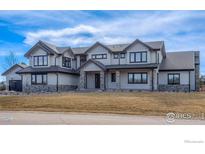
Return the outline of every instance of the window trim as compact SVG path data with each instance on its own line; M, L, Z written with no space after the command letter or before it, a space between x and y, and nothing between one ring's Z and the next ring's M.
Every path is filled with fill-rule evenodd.
M130 52L129 55L129 62L132 63L146 63L147 61L147 51L141 51L137 52ZM136 58L136 54L139 53L140 53L140 61L137 61ZM142 54L145 53L146 53L146 59L144 62L142 59ZM131 61L131 54L134 54L134 61Z
M125 53L120 53L120 58L123 59L125 58ZM124 55L123 57L121 56Z
M91 57L93 59L107 59L107 54L92 54ZM103 56L101 58L97 58L97 56Z
M48 77L47 73L32 73L31 76L31 85L47 85L48 83ZM37 75L41 75L42 81L41 83L37 83ZM46 83L43 82L43 76L46 75ZM33 79L33 75L35 77L35 81L33 83L32 77Z
M48 55L39 55L37 56L33 56L33 66L48 66ZM39 65L39 57L42 57L42 65ZM45 65L44 57L47 57L46 60L47 58L46 63ZM35 57L37 60L37 64L35 64Z
M180 85L180 73L168 73L167 76L167 81L168 85ZM175 83L174 79L174 75L179 75L179 83ZM173 81L172 84L169 80L169 75L172 75L173 77Z
M112 58L117 59L119 58L119 53L114 53L114 57Z
M129 72L128 75L128 84L148 84L148 73L146 72ZM140 82L134 82L134 74L140 74L141 76ZM143 74L146 74L146 80L144 83L142 79ZM130 73L132 76L132 82L129 81L129 77Z
M69 57L64 57L63 55L62 60L62 67L67 68L71 68L71 60L73 60ZM70 66L66 66L63 64L67 64L63 62L65 62L64 59L69 59L70 60L69 65Z
M114 72L111 73L111 82L114 83L116 82L116 73ZM114 75L114 78L113 78L113 75ZM115 79L113 80L113 79Z

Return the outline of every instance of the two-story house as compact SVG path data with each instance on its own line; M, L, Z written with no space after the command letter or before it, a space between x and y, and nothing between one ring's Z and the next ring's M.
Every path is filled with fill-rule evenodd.
M164 41L144 42L137 39L133 42L126 44L120 44L108 45L97 42L91 46L87 47L72 48L70 47L60 47L41 41L34 45L25 55L29 60L29 66L16 72L21 76L23 91L37 92L46 91L66 91L76 89L82 90L86 89L117 90L128 90L169 91L199 91L199 51L169 52L166 53Z

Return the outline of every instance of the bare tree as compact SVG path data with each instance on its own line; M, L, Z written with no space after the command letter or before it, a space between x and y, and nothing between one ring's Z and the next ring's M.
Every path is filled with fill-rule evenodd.
M8 56L5 57L4 63L2 67L3 67L3 69L7 70L7 69L16 64L19 63L19 59L18 58L14 52L10 51Z

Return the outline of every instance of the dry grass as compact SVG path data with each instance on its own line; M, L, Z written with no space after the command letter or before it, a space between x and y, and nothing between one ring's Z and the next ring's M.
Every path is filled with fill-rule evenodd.
M116 113L126 114L149 115L164 115L169 112L186 113L205 113L205 93L168 93L136 92L128 93L130 92L116 93L100 93L68 93L60 94L44 95L22 96L0 96L0 110L36 111L46 111L71 112L75 112Z

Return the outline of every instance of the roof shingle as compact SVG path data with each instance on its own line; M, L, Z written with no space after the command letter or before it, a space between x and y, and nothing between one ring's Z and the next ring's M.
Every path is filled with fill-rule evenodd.
M185 51L181 52L167 52L165 60L164 58L162 62L160 65L159 69L160 71L165 70L189 70L194 69L194 51Z

